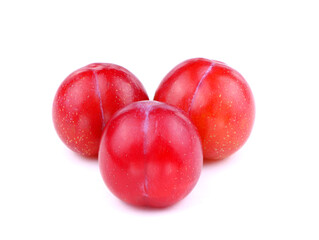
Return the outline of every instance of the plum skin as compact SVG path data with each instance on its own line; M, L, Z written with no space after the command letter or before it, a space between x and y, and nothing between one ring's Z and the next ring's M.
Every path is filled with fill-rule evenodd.
M222 62L200 58L194 58L182 62L169 72L164 78L156 91L154 99L155 100L167 103L184 110L189 117L198 129L202 142L204 156L205 160L219 160L228 157L242 147L250 135L253 126L255 115L255 105L252 92L248 84L245 80L239 73Z
M141 83L133 74L123 67L114 64L106 63L93 63L79 69L70 74L62 83L58 89L54 99L52 113L53 121L56 131L63 142L72 150L86 157L97 157L101 135L106 124L110 118L116 111L129 104L135 101L144 100L148 99L147 93Z
M110 120L104 131L101 141L99 156L99 165L101 174L105 183L113 194L125 202L136 206L159 207L166 207L174 204L184 198L195 186L199 178L203 162L203 157L200 139L197 131L195 127L182 111L166 104L153 101L143 101L134 103L118 111Z

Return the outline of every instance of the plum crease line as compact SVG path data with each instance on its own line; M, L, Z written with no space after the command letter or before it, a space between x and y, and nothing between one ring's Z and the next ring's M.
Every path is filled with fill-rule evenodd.
M144 133L143 140L143 149L144 159L146 158L147 148L147 135L149 127L149 114L151 110L152 106L150 105L148 105L145 111L145 118L143 126L143 135ZM144 184L142 189L143 191L143 195L144 197L148 197L148 184L147 171L147 167L146 160L144 160Z
M194 93L190 104L188 109L188 113L189 113L191 109L195 99L195 95L196 96L201 85L203 81L211 71L214 65L215 65L214 62L212 62L207 69L201 78L196 88Z
M102 130L104 129L105 125L104 111L103 110L102 101L101 94L98 82L98 78L97 74L95 70L93 70L94 77L95 79L95 83L96 93L99 99L99 105L102 117Z

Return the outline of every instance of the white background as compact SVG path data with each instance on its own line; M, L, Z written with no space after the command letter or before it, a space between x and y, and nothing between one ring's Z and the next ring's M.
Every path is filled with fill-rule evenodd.
M200 1L92 1L4 1L0 2L0 233L0 239L218 239L319 239L319 159L318 155L319 115L319 8L314 1ZM99 172L97 161L84 159L67 149L59 139L54 129L51 117L52 102L57 88L69 73L92 62L108 62L121 65L133 72L145 86L151 99L164 75L180 62L193 57L203 57L222 61L236 69L246 78L254 94L256 103L256 120L252 135L244 147L238 152L222 162L204 165L201 177L196 187L187 198L170 208L159 210L141 209L126 205L112 195L104 184Z

